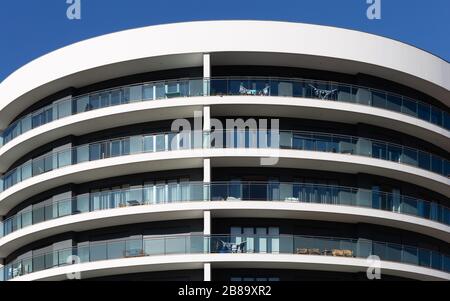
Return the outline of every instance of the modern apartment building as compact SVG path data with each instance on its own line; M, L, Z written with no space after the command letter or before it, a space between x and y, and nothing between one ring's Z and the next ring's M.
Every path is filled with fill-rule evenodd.
M0 280L167 280L213 281L366 280L380 271L382 280L450 280L450 65L445 60L404 43L356 31L315 25L258 21L205 21L152 26L105 35L59 49L25 65L0 83ZM191 129L173 130L174 121L182 118ZM230 119L245 126L226 126Z

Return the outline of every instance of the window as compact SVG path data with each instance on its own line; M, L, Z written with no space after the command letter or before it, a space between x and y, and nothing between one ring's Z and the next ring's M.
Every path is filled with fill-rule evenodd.
M280 253L279 227L231 227L230 232L231 236L230 241L232 245L231 247L232 251L237 250L238 252L257 253ZM233 249L233 245L235 246Z

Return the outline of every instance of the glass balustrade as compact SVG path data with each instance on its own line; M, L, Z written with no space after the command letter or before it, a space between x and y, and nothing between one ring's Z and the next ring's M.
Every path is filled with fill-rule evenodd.
M415 149L391 143L359 137L312 132L282 131L275 133L270 131L266 132L236 130L234 131L220 131L209 133L198 132L166 133L158 133L128 137L88 144L50 153L31 160L9 171L0 178L0 192L5 190L27 179L53 170L80 163L134 154L200 148L274 148L316 151L369 157L417 167L446 177L450 177L450 161L435 155Z
M212 132L209 138L211 148L275 148L336 153L369 157L408 165L416 167L436 173L446 177L450 177L450 161L436 155L416 149L392 143L367 138L316 132L288 131L283 130L278 133L269 131L265 132L254 130L228 130L222 131ZM276 134L278 139L273 139Z
M254 77L226 78L212 78L208 79L198 78L158 81L113 88L57 101L47 106L22 117L8 126L0 136L0 147L22 134L30 130L59 119L84 112L112 106L136 102L183 97L190 97L224 95L244 95L293 97L334 101L353 103L380 108L408 115L450 130L450 114L434 106L403 96L375 89L359 86L332 82L301 79Z
M8 280L35 272L78 263L84 263L118 259L177 254L241 254L245 253L258 254L294 254L306 256L331 256L345 258L366 258L372 255L379 256L381 260L409 264L429 268L446 272L450 272L450 256L438 251L392 243L375 241L364 239L352 239L337 237L302 236L282 235L277 236L231 235L214 235L210 236L196 235L173 235L169 236L154 236L120 240L120 239L98 242L85 242L71 248L56 250L13 261L4 267L2 278Z
M136 136L122 138L83 145L47 154L29 161L4 174L0 179L0 192L5 190L27 179L50 171L68 166L87 162L116 157L144 153L201 148L203 139L203 132L191 132L185 135L174 133L158 133Z
M215 182L211 183L191 182L174 183L150 185L146 185L141 188L116 190L89 193L66 199L47 205L38 204L0 222L0 237L4 236L26 227L43 222L67 216L90 212L135 206L206 201L262 201L310 203L359 207L375 209L419 217L445 224L450 226L450 209L437 203L402 195L371 190L369 189L302 183L258 182Z

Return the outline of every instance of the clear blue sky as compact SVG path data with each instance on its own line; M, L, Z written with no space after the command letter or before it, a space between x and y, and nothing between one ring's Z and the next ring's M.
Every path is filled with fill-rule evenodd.
M157 24L194 20L243 19L274 20L321 24L353 29L381 35L403 41L428 51L450 61L450 0L382 0L382 20L370 20L366 19L367 0L121 0L82 0L82 20L71 21L66 18L67 0L0 0L0 27L1 33L0 56L0 81L26 63L46 53L69 44L88 38L125 29Z

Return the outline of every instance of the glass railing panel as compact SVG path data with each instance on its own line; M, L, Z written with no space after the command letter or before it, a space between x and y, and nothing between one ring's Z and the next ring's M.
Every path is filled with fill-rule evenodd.
M409 246L403 246L402 251L402 262L408 263L416 265L420 264L419 263L419 259L418 248Z
M77 260L72 256L76 254L76 249L70 248L71 249L67 249L58 251L58 256L59 266L62 266L69 265L77 263Z
M388 243L386 243L385 246L385 259L390 261L397 262L401 262L402 260L402 246L398 244Z
M135 239L129 239L125 241L125 253L122 257L136 257L145 256L144 250L143 247L143 242L142 238L137 238Z
M186 253L188 249L188 245L187 244L188 242L185 236L181 236L179 237L169 237L165 239L165 254L184 254Z
M440 253L435 251L431 251L431 263L430 267L433 269L440 270L444 270L443 261L443 254Z
M443 111L440 110L435 107L431 106L430 118L430 122L441 127L443 126Z
M406 147L404 147L401 156L401 163L402 163L414 166L418 166L418 151L414 149Z
M145 238L143 242L143 248L146 255L158 255L165 254L166 250L165 238L161 237L156 237L154 238Z
M189 80L189 96L193 97L204 96L204 87L205 81L202 79L191 79L193 80Z
M435 173L442 174L443 174L443 159L439 157L432 155L431 156L431 171Z
M354 103L355 101L355 97L356 89L355 89L351 87L353 86L340 84L341 85L338 85L337 97L336 100L342 102L347 102Z
M90 248L89 244L82 244L84 245L79 245L78 247L74 249L74 255L78 256L80 264L81 263L86 263L91 261L91 257Z
M450 113L444 112L443 113L443 127L448 130L450 129Z
M105 260L107 259L107 254L108 247L107 249L107 244L103 243L91 243L89 246L89 259L91 262Z
M401 96L399 96L391 94L387 94L387 98L386 107L387 110L393 111L401 113L402 111L403 100Z
M403 100L402 113L409 115L413 117L418 117L418 103L415 101L411 99L404 97Z
M444 255L442 256L443 260L443 270L448 273L450 273L450 255Z
M386 93L379 91L372 91L372 94L371 105L375 107L386 109L387 107L387 97Z
M418 250L418 261L420 266L429 267L431 266L431 252L432 251L420 248Z
M418 103L418 117L423 120L428 121L430 121L431 115L431 109L430 105L423 103Z
M443 208L443 221L441 221L445 224L449 225L450 223L450 208L444 207Z

